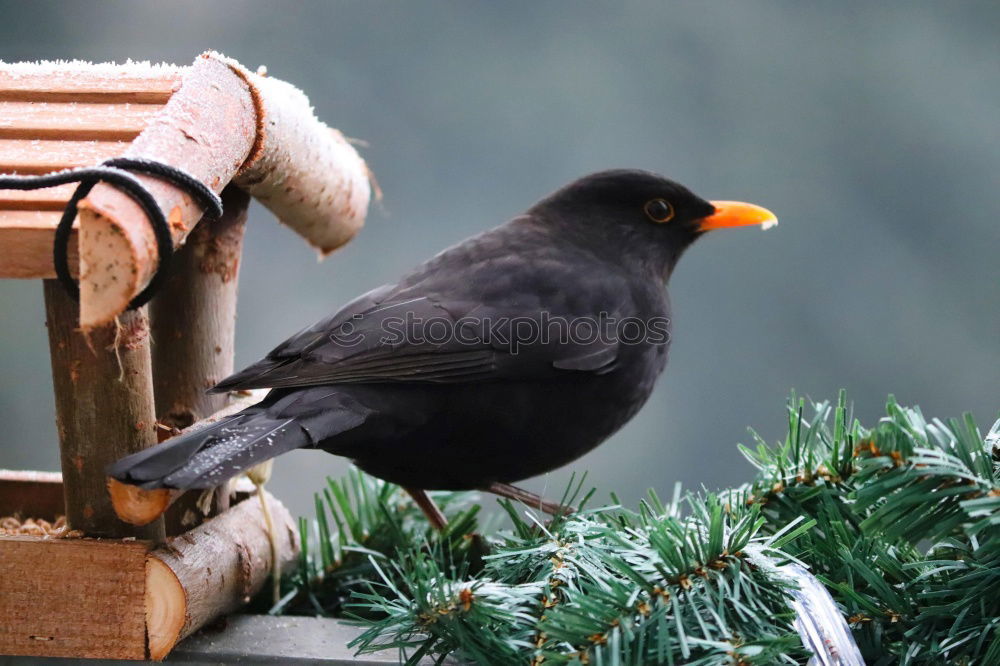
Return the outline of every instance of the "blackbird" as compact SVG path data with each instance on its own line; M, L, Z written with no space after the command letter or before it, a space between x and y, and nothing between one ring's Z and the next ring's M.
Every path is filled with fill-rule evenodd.
M118 460L108 471L114 479L146 488L210 488L264 460L296 448L317 448L351 459L364 471L407 488L436 525L443 520L424 491L434 489L482 489L534 503L546 511L559 508L509 484L559 467L590 451L630 420L647 400L666 364L670 337L670 307L665 285L683 251L707 231L727 227L777 224L774 214L760 207L740 202L705 201L678 183L642 170L611 170L588 175L554 192L514 219L445 250L394 283L378 287L283 342L260 361L220 382L212 391L270 388L265 400L211 426Z

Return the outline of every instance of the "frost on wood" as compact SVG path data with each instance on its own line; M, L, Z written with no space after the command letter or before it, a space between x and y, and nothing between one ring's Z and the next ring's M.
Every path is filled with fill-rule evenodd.
M304 93L287 83L249 72L235 61L207 52L186 68L145 63L93 64L76 61L0 64L0 172L37 173L95 164L109 157L123 155L151 158L184 169L217 192L231 181L253 195L323 255L346 243L363 224L371 193L368 167L345 137L316 118ZM106 184L98 184L80 206L79 235L80 259L71 258L71 270L81 275L81 326L87 330L112 321L149 282L159 263L154 236L139 207L128 196ZM0 192L0 245L0 277L52 277L51 247L56 219L73 189L73 185L30 192ZM175 247L180 247L202 213L187 194L160 180L138 174L168 218Z
M325 255L349 241L363 225L371 195L370 174L367 165L341 132L328 126L316 118L305 94L297 88L283 81L253 74L233 62L234 68L248 81L258 109L257 142L247 162L234 181L267 207L285 224L289 226Z
M176 90L185 68L171 65L129 61L123 64L103 63L96 64L77 60L10 63L0 62L0 98L7 101L25 101L78 102L82 101L162 103Z
M152 63L148 61L134 61L129 59L122 63L103 62L99 63L76 59L64 60L59 59L9 63L0 60L0 68L12 78L16 79L22 77L64 75L83 77L103 76L126 77L161 77L179 72L183 67L167 63Z

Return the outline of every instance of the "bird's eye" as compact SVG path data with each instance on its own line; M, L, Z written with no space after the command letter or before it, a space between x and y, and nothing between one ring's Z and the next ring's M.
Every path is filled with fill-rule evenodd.
M647 202L644 207L645 214L653 221L659 223L664 223L670 221L674 216L674 210L672 205L667 201L663 199L654 199Z

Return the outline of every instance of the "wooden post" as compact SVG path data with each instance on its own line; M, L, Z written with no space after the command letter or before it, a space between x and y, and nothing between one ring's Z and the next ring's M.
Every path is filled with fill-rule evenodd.
M125 312L114 324L93 328L86 337L79 331L77 303L71 299L56 280L44 280L44 292L52 368L67 520L72 529L82 530L86 535L117 538L133 537L162 541L164 535L162 519L141 527L129 525L117 519L106 490L106 466L121 457L141 450L156 443L148 322L145 309Z
M219 220L199 223L173 259L170 276L151 304L153 329L153 376L156 411L161 424L180 430L222 409L229 400L226 394L207 394L206 390L233 372L234 347L238 273L249 195L234 187L227 187L223 193L224 214Z
M206 390L233 372L238 272L250 195L230 185L222 193L224 213L220 220L202 221L193 229L185 244L174 256L169 277L151 304L153 333L153 379L157 421L175 433L221 410L229 400L228 394L207 394ZM167 534L179 534L228 506L228 496L218 496L207 516L198 507L199 492L192 492L177 501L166 516ZM161 439L170 436L170 431L162 430Z

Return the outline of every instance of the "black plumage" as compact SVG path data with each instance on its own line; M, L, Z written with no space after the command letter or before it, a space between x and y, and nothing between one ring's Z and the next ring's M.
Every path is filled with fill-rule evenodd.
M291 449L314 447L349 458L372 475L415 489L468 489L521 480L562 466L597 446L630 419L647 400L668 359L670 309L665 284L682 252L709 228L773 222L773 214L748 204L705 201L679 184L645 171L619 170L593 174L564 187L509 222L445 250L395 283L379 287L282 343L259 362L221 382L214 390L273 388L260 404L199 432L180 436L113 464L110 476L145 487L209 488L253 465ZM600 334L587 336L583 322L591 322ZM627 340L620 322L632 321ZM637 326L644 327L641 339L633 339Z

